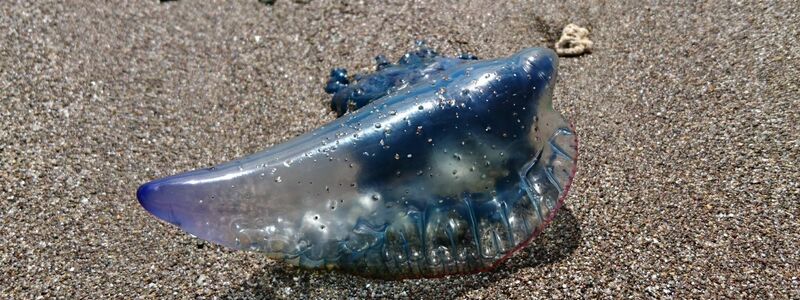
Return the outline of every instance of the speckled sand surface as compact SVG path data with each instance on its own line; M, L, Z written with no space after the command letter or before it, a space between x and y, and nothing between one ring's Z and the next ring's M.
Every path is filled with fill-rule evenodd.
M400 0L392 4L347 4L313 0L302 3L280 0L272 7L252 1L142 1L113 5L98 1L0 1L0 298L252 298L331 298L352 297L475 298L669 297L800 298L800 124L800 5L792 0L754 6L715 2L654 5L574 1L568 4L495 2L412 4ZM466 50L483 57L505 56L524 47L552 45L563 26L571 22L590 28L595 50L591 55L561 60L555 106L574 122L581 139L582 151L578 174L565 208L544 236L494 272L435 280L376 281L335 273L316 273L287 269L255 253L234 252L197 240L152 217L139 207L134 195L138 185L150 179L218 163L272 146L332 120L322 88L329 68L370 69L373 56L383 52L394 59L420 38L447 55Z

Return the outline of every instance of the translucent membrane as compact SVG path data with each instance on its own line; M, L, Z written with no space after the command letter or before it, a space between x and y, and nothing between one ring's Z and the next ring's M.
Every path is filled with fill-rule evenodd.
M331 107L343 116L330 124L259 153L213 167L155 180L141 186L136 194L142 206L157 217L203 239L233 248L263 252L273 258L306 268L338 269L366 276L389 278L429 277L489 270L540 233L561 205L576 169L577 139L570 125L550 104L556 76L557 58L549 49L526 49L504 59L478 60L466 54L459 58L442 57L422 45L393 65L379 56L377 72L350 80L343 69L333 70L326 90L334 95Z

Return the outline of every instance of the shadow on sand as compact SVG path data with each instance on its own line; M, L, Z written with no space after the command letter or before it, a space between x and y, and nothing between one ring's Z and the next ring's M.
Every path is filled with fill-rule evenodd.
M363 298L367 297L392 298L396 296L403 298L417 298L414 294L435 291L446 291L443 295L462 295L471 291L483 288L494 282L510 277L523 269L536 267L564 260L579 247L582 233L578 221L566 206L558 214L546 230L529 245L493 271L463 276L453 276L437 279L414 279L393 281L370 279L337 272L310 271L285 267L279 264L257 273L222 297L228 299L266 299L287 298L296 299L343 298L350 297Z

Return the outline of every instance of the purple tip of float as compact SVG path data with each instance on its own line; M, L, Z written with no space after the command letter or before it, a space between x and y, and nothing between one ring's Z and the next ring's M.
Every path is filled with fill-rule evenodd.
M214 229L217 219L217 213L210 211L204 202L212 197L220 185L204 179L214 176L215 172L208 169L202 169L151 181L140 186L137 191L137 199L142 207L157 218L177 226L186 231L198 237L225 245L230 245L231 241L221 236L220 232Z
M175 225L180 226L180 222L176 218L170 207L170 202L164 198L164 193L160 193L161 185L162 180L154 180L140 186L137 191L137 198L141 206L147 210L150 213L160 219Z

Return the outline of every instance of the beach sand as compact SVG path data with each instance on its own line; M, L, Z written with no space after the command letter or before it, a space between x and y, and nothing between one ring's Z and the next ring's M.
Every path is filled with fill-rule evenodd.
M800 298L800 99L800 3L789 0L748 6L712 1L665 5L597 1L473 2L412 3L405 1L375 4L345 1L278 1L272 6L253 1L134 1L119 3L73 1L0 1L0 298L359 298L548 298L603 297ZM494 272L440 279L379 281L333 272L311 272L285 267L258 254L232 251L198 240L149 215L134 198L137 187L148 180L219 163L267 148L334 120L323 86L331 67L345 67L354 72L371 70L374 56L383 53L394 60L420 39L448 56L467 51L484 58L506 56L525 47L552 46L569 22L590 28L595 50L589 55L561 59L554 106L575 124L581 143L580 167L565 206L546 233Z

